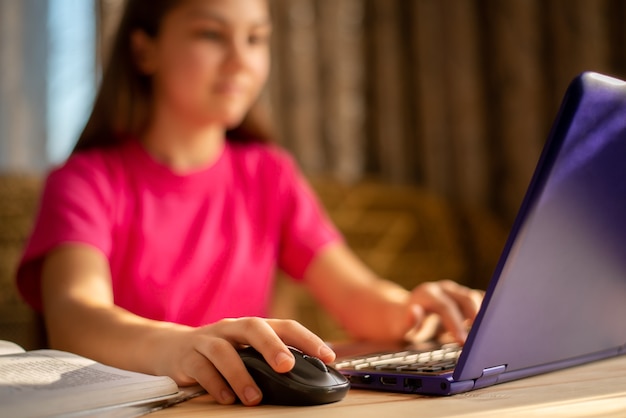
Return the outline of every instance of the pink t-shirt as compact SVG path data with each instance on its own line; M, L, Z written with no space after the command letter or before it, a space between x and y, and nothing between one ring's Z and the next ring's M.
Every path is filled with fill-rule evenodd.
M63 243L82 243L95 247L109 259L115 304L143 317L197 326L228 317L266 316L277 266L295 279L302 278L308 265L323 246L341 239L289 156L277 146L258 144L227 144L218 160L212 166L181 176L154 160L137 141L132 139L117 147L91 150L75 154L61 167L51 172L47 180L38 217L18 270L17 283L24 298L36 309L41 309L40 278L42 259L47 252Z

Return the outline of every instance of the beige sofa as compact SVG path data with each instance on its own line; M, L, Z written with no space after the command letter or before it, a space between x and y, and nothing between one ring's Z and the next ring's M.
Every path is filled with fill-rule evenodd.
M38 203L41 186L41 178L35 175L0 173L0 339L13 341L28 349L40 348L45 345L45 338L41 318L22 302L14 285L14 278L16 266L23 246L32 226L32 222Z

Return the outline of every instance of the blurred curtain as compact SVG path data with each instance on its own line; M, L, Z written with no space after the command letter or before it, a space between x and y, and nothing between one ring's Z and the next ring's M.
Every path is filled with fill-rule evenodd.
M270 89L281 142L293 151L308 173L330 173L349 182L370 176L396 183L414 184L428 189L463 207L487 210L509 221L514 217L569 80L583 70L594 70L626 78L626 2L619 0L274 0L274 76Z
M94 0L56 0L52 1L30 0L0 0L0 171L5 172L45 173L52 164L57 164L66 158L89 112L96 84L94 54L95 35L94 24Z
M46 114L47 110L46 89L47 45L40 40L46 39L48 4L37 0L14 1L10 0L0 0L0 172L14 171L43 170L46 166Z
M274 15L273 74L267 91L279 142L293 152L307 175L330 175L350 183L367 177L422 187L463 208L485 210L510 222L518 207L568 82L582 70L594 70L626 78L626 2L617 0L270 0ZM119 13L120 0L101 0L103 34L109 33Z

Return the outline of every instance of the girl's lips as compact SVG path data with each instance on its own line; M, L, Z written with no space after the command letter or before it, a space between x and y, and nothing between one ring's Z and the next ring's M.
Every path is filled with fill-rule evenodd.
M220 83L214 88L214 92L218 94L225 95L241 95L245 93L245 89L240 84L234 83Z

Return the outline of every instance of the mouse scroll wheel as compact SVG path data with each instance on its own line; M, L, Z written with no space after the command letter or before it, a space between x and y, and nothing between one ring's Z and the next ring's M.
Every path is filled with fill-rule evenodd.
M322 371L327 373L328 369L326 365L318 358L306 355L303 355L303 359L310 363Z

